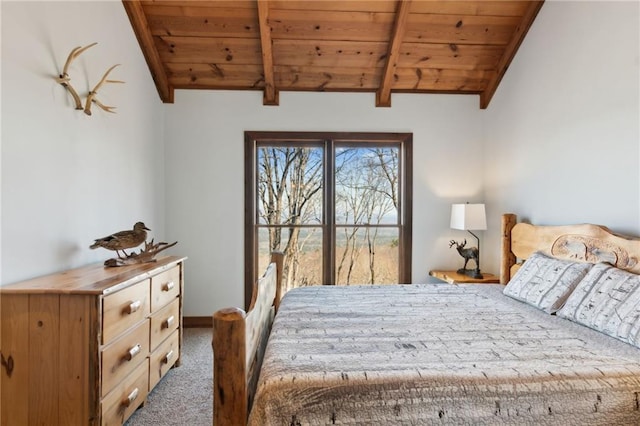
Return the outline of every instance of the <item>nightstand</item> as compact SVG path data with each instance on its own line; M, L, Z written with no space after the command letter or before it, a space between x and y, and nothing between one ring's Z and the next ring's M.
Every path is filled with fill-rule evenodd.
M429 272L430 277L431 276L444 281L451 284L466 283L474 283L478 284L493 283L499 283L500 281L499 277L495 275L487 273L482 272L483 278L481 279L473 278L455 271L447 271L433 270Z

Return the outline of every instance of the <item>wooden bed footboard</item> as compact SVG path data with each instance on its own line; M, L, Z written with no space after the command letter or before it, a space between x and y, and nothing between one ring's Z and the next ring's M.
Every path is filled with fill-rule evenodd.
M506 284L520 267L523 261L536 251L540 251L555 258L592 263L607 262L621 269L640 274L640 239L616 234L604 226L589 224L550 226L540 226L517 222L516 214L503 214L502 219L502 244L500 278L502 284Z
M213 390L214 394L213 425L242 425L246 424L256 387L262 361L272 323L280 301L283 260L284 255L280 253L272 253L271 262L264 275L254 284L251 304L246 312L238 308L227 308L219 310L213 314L213 359L214 379Z

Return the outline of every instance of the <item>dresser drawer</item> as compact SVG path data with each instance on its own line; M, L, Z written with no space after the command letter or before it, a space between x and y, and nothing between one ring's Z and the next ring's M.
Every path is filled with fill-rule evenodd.
M130 416L146 399L148 392L149 364L148 359L144 359L142 363L110 393L101 401L102 423L103 426L122 425Z
M178 296L180 292L180 266L176 266L168 270L151 278L151 311L154 312L161 308Z
M151 320L151 343L150 350L152 351L168 337L174 330L178 328L180 320L179 299L175 298L171 303L152 315Z
M149 354L149 320L147 319L134 329L128 332L108 346L102 350L102 391L101 395L104 396L113 389L115 385L132 372Z
M149 315L150 311L150 280L146 280L104 297L103 302L102 327L102 344L107 344L126 330Z
M174 364L180 356L179 339L179 331L175 330L171 336L155 351L151 354L150 359L149 388L153 388Z

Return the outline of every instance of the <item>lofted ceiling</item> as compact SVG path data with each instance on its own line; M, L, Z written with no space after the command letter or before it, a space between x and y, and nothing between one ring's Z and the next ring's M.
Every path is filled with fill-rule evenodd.
M481 108L487 107L502 78L544 1L505 1L368 0L338 1L319 0L153 1L122 0L163 103L173 103L174 89L242 90L262 90L264 105L279 105L279 91L305 91L376 92L376 106L391 107L391 93L445 93L479 95Z

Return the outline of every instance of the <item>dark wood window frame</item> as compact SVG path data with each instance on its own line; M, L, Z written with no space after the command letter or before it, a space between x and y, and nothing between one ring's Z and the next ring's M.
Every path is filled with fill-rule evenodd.
M362 143L398 143L400 147L401 166L399 189L400 196L399 227L400 238L399 251L399 283L411 283L412 242L412 195L413 191L412 182L413 175L412 160L412 133L334 132L283 132L261 131L245 131L245 237L245 308L249 309L254 283L258 276L258 270L256 207L257 200L256 191L256 171L257 147L262 142L299 142L323 140L330 143L349 144L356 146ZM326 185L324 194L325 200L333 198L331 185ZM322 227L334 227L333 219L328 216ZM332 261L324 263L330 265L325 273L332 272ZM325 176L327 172L325 163Z

